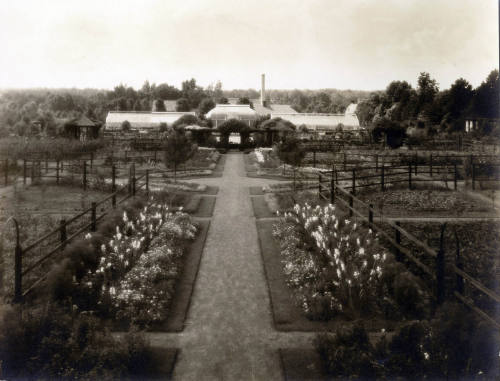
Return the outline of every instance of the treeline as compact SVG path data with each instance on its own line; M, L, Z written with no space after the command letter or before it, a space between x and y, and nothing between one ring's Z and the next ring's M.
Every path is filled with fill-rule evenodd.
M298 112L313 113L343 113L348 105L369 97L371 93L368 91L354 90L322 89L318 90L301 90L296 89L292 90L266 90L266 97L276 104L288 104ZM223 91L225 97L230 98L239 98L260 99L260 93L253 89L234 89L236 90Z
M424 72L419 75L416 90L407 81L394 81L389 84L385 91L373 92L369 97L358 104L357 115L362 126L375 128L380 132L388 131L397 135L420 136L424 135L431 136L438 133L455 133L464 131L466 118L475 118L477 122L477 129L475 133L481 136L493 134L500 135L500 131L496 119L500 117L499 112L500 99L499 74L498 70L493 70L477 88L473 88L471 84L462 78L457 79L448 90L440 90L436 81L429 74Z
M424 128L429 134L438 131L450 132L461 131L464 125L464 118L473 116L482 119L480 129L484 135L495 130L487 119L499 118L499 81L498 70L493 70L483 83L475 89L465 80L460 77L448 90L440 90L435 80L427 73L420 73L416 90L407 81L392 81L384 91L369 92L365 91L329 89L315 90L267 90L266 95L273 103L290 105L299 112L332 113L343 113L350 103L359 101L357 114L362 126L386 128L406 131L410 128ZM104 121L108 111L166 111L164 101L175 101L175 111L196 111L201 118L217 103L227 103L229 98L238 98L240 103L249 103L260 96L259 91L252 89L223 90L221 81L203 88L197 84L195 79L183 81L180 89L165 83L157 84L146 81L140 89L136 90L132 87L121 84L110 90L84 89L42 89L4 90L0 97L0 137L12 134L23 136L40 134L39 128L47 135L56 135L62 131L64 124L68 119L84 115L94 120Z
M197 85L195 79L183 81L181 90L165 83L159 84L150 84L147 80L139 90L120 84L110 91L93 89L30 89L8 90L3 91L0 98L0 136L14 134L22 136L39 134L41 129L48 135L56 135L61 132L64 124L68 119L84 115L94 120L104 121L108 111L165 111L164 100L177 100L176 109L180 111L187 111L198 108L203 99L209 99L223 96L220 82L205 89Z

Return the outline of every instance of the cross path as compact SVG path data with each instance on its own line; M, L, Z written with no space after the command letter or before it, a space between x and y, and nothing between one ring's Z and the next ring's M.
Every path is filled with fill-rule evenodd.
M296 332L278 332L273 327L270 301L260 251L256 226L249 195L249 187L269 184L270 180L246 177L242 153L228 153L222 178L209 178L195 181L210 185L217 185L219 189L218 196L203 253L185 329L180 333L151 333L149 337L152 345L181 348L174 372L174 380L283 380L277 348L310 347L315 334Z

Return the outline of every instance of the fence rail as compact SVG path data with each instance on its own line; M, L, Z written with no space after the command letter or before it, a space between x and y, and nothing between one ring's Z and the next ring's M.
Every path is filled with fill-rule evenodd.
M444 301L445 289L445 265L443 243L444 225L441 231L441 238L440 249L436 251L401 227L399 223L386 219L382 215L378 215L379 224L374 223L374 209L372 204L367 204L358 198L351 192L336 183L333 172L323 172L318 174L318 197L333 204L338 202L349 211L351 218L355 215L386 239L396 249L396 259L401 262L403 253L407 259L425 273L434 284L435 300L438 305ZM459 263L459 258L456 258L456 263L449 268L457 280L457 285L466 281L476 290L486 295L496 303L500 303L500 295L482 284L461 269ZM500 323L465 297L463 287L457 287L453 292L457 299L465 304L498 329L500 329ZM401 244L401 237L405 237L409 241L414 244L434 261L434 267L425 264L408 249ZM393 238L379 223L385 224L394 231L395 236ZM363 208L366 212L362 212L359 207ZM355 201L358 206L355 208Z
M142 175L136 177L135 169L135 165L131 164L129 171L129 177L127 183L117 187L115 180L116 167L112 167L112 171L113 175L111 187L112 193L97 201L91 203L91 207L86 209L67 220L63 219L60 221L59 226L23 248L19 241L19 227L16 220L16 243L14 255L15 256L14 297L14 302L21 302L23 298L36 288L45 278L46 274L41 276L30 285L23 284L23 279L28 275L48 261L51 257L62 249L75 238L86 231L96 231L97 223L108 214L110 209L114 209L118 205L136 195L137 191L144 189L145 194L149 193L150 170L146 170ZM27 267L23 268L23 257L28 253L41 246L51 238L59 242ZM80 226L68 236L68 226L77 223L84 222L83 226ZM111 200L111 206L105 210L102 206ZM98 213L98 207L102 207L101 208L102 213ZM119 198L120 194L124 197Z

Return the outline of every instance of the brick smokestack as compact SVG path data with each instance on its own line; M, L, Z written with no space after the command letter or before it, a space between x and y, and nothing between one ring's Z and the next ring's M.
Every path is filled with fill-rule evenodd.
M265 81L265 74L262 74L261 77L261 98L260 96L261 105L265 107L266 106Z

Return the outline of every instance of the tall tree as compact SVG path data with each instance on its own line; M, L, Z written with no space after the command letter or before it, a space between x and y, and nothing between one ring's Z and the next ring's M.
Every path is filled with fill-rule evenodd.
M452 85L447 93L447 97L446 112L450 113L452 118L458 118L462 116L465 112L471 101L474 95L472 85L463 78L458 78Z
M166 110L164 102L162 99L157 99L154 104L156 113L157 112L165 112Z
M198 147L190 141L187 136L183 129L172 129L168 134L164 142L164 157L166 165L172 165L174 170L174 182L176 182L176 175L177 169L179 165L185 162L194 155Z
M499 71L495 69L488 76L484 82L476 89L474 99L473 98L472 110L477 116L485 118L499 118L500 103L499 96L500 91L499 80Z
M201 101L199 106L198 109L198 114L201 116L203 116L208 112L215 107L215 102L210 98L206 98Z
M435 97L439 90L436 80L432 79L429 73L421 72L418 79L418 85L417 89L418 99L419 111L425 111L426 107L428 107L433 101Z
M177 100L176 107L176 111L182 112L186 112L191 110L191 106L189 100L186 98L179 98L181 99Z

